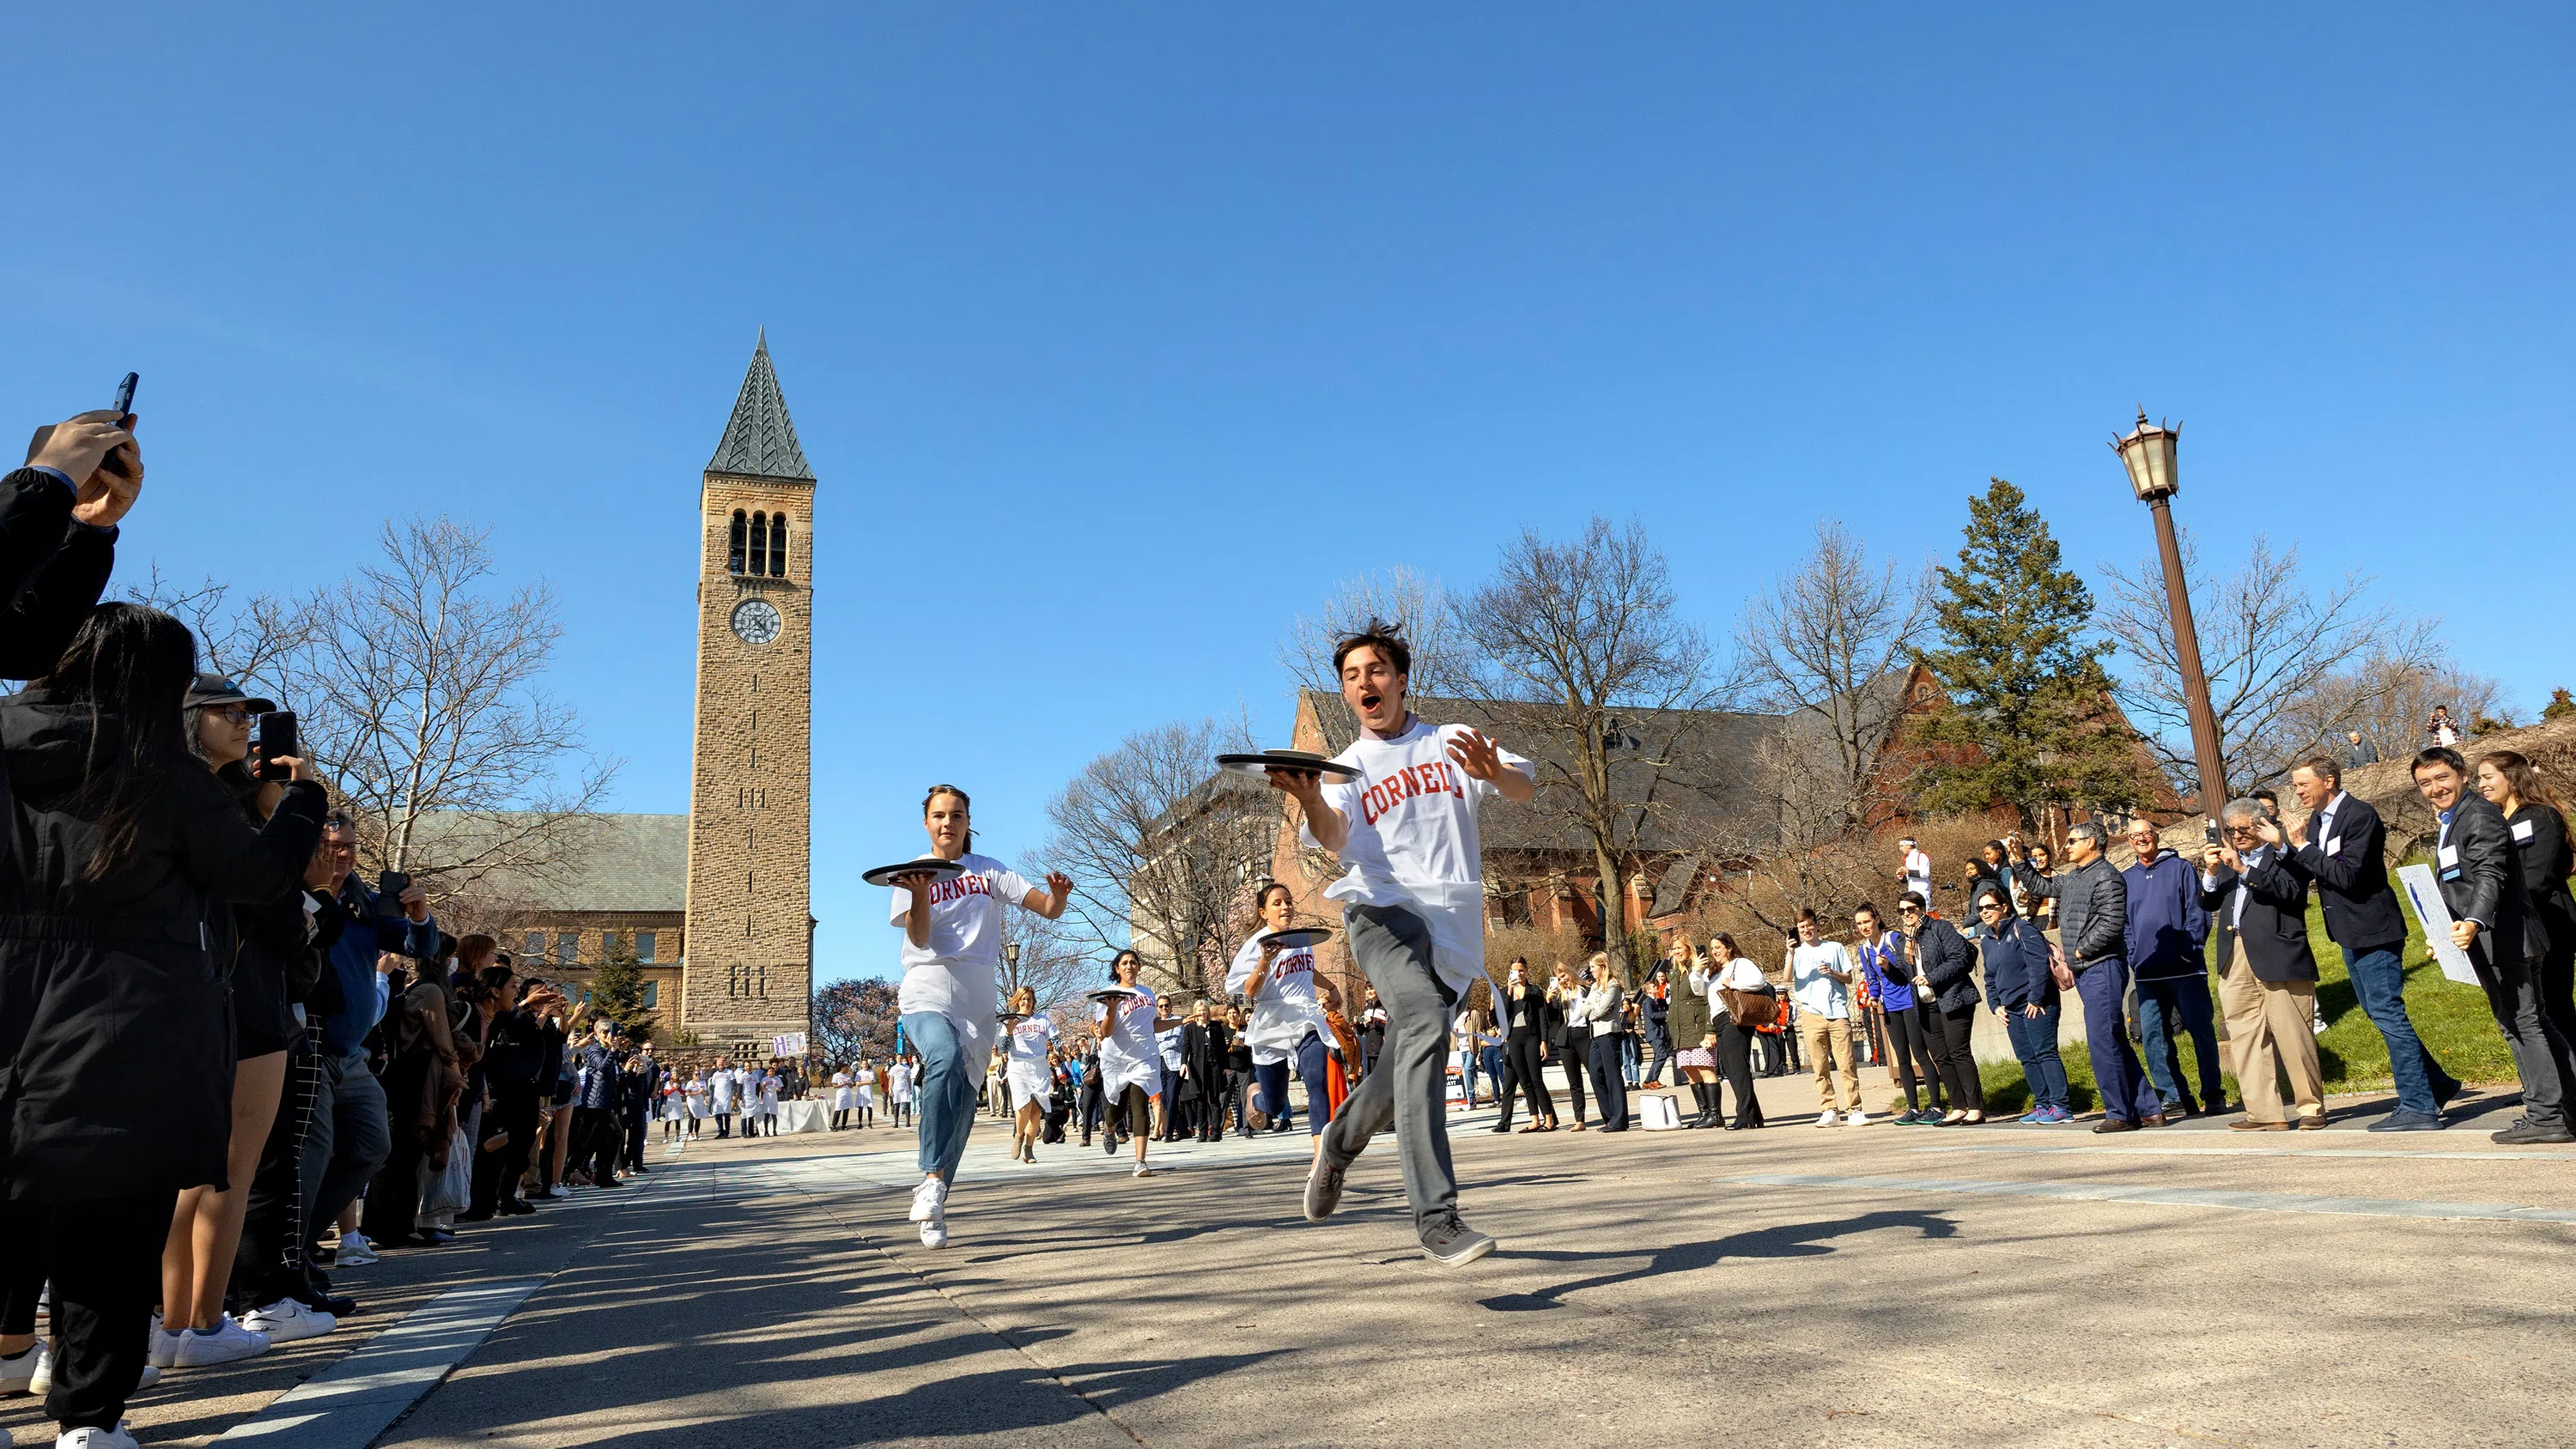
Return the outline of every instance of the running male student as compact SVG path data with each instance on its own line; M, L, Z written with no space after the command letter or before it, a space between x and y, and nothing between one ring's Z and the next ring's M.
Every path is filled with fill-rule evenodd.
M1536 791L1531 765L1465 725L1433 726L1416 719L1406 706L1410 651L1397 628L1372 620L1362 632L1338 642L1334 657L1342 695L1361 723L1361 735L1336 761L1361 771L1361 778L1324 783L1314 771L1271 770L1268 782L1299 802L1307 844L1336 851L1348 872L1323 893L1343 903L1350 950L1388 1014L1386 1047L1327 1127L1306 1188L1303 1211L1310 1220L1323 1220L1339 1203L1348 1166L1376 1133L1393 1124L1404 1181L1425 1255L1455 1267L1490 1253L1495 1241L1461 1222L1446 1130L1444 1070L1449 1022L1484 960L1478 805L1491 795L1524 802Z

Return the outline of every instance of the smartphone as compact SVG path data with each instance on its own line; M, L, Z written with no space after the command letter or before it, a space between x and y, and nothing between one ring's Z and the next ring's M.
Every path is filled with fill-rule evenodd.
M257 719L254 753L257 762L256 778L264 781L288 779L288 769L272 762L286 758L300 758L297 715L290 710L260 714Z
M120 428L130 427L133 421L132 404L140 374L130 371L123 379L117 390L112 409L118 418Z
M380 873L377 893L385 905L399 910L398 898L412 883L411 877L404 872L386 871Z
M2205 843L2210 846L2215 847L2221 844L2221 832L2218 824L2214 819L2205 821L2203 833Z

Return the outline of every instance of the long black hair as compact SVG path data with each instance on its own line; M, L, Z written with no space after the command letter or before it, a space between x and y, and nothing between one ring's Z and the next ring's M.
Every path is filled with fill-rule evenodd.
M145 807L169 768L198 768L186 749L182 701L197 672L197 644L189 629L168 614L129 602L98 605L81 624L52 671L39 682L51 703L88 706L90 732L74 809L93 823L99 841L84 877L94 882L129 864L139 851Z

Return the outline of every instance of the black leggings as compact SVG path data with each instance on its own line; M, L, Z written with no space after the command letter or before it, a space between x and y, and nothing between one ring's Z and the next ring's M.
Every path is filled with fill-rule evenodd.
M1542 1073L1540 1054L1541 1034L1533 1029L1509 1035L1504 1046L1505 1072L1507 1082L1516 1080L1533 1122L1544 1122L1554 1116L1554 1106ZM1502 1101L1500 1122L1508 1126L1512 1111L1511 1098L1506 1094Z
M1572 1114L1576 1123L1582 1123L1585 1115L1585 1078L1588 1062L1590 1034L1586 1031L1581 1040L1553 1048L1563 1067L1572 1106Z
M1937 1054L1942 1080L1948 1083L1951 1107L1982 1114L1984 1108L1980 1075L1971 1051L1971 1037L1977 1005L1973 1002L1953 1011L1941 1012L1927 1006L1922 1013L1937 1033L1939 1049Z
M1717 1022L1718 1041L1716 1055L1721 1070L1734 1097L1735 1107L1734 1122L1739 1127L1759 1127L1765 1123L1756 1092L1752 1058L1755 1033L1736 1025L1730 1018Z
M1927 1087L1933 1109L1946 1110L1943 1073L1933 1037L1934 1029L1925 1019L1925 1012L1912 1005L1882 1010L1887 1036L1891 1070L1904 1091L1909 1112L1918 1109L1918 1062L1921 1082Z

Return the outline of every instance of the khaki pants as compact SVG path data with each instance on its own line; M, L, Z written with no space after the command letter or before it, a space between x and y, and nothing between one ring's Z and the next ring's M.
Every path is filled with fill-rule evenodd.
M2310 982L2263 982L2255 976L2241 939L2220 982L2220 1002L2227 1028L2227 1045L2248 1119L2267 1123L2285 1121L2279 1078L2286 1071L2293 1100L2301 1117L2323 1114L2321 1071L2313 1028L2315 985Z
M1851 1112L1858 1109L1859 1097L1854 1062L1851 1023L1847 1018L1827 1019L1804 1013L1797 1019L1803 1048L1813 1067L1822 1109ZM1840 1097L1838 1105L1826 1049L1830 1044L1834 1066L1838 1064Z

